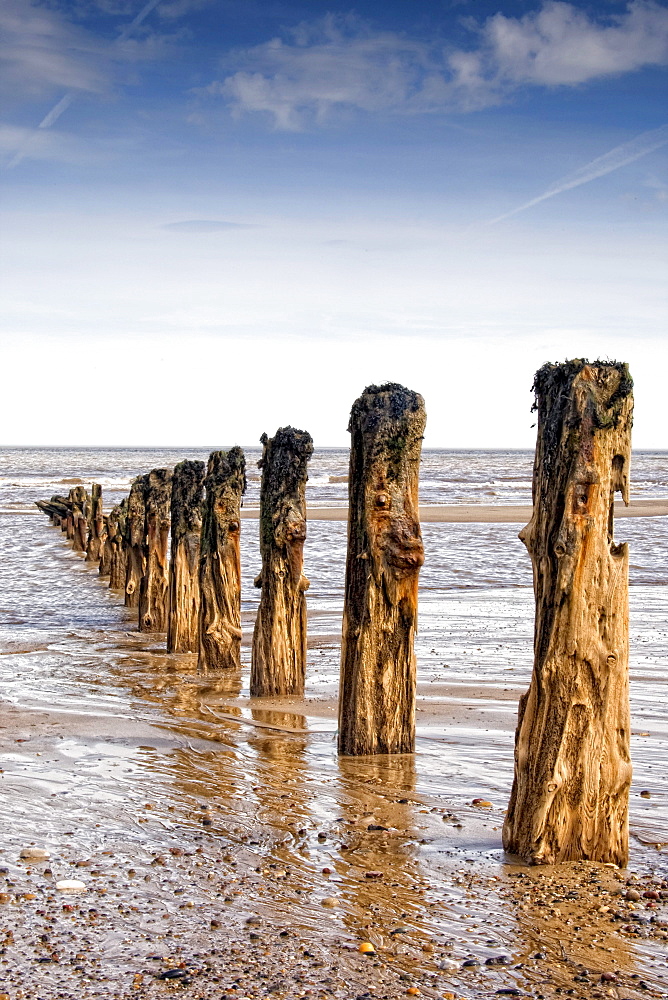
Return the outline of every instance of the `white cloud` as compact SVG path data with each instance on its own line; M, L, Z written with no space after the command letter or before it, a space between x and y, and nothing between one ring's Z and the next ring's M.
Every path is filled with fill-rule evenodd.
M137 3L133 3L134 18L123 23L114 42L98 35L73 22L76 12L70 7L63 10L42 6L31 0L2 0L0 7L0 81L6 106L65 92L73 94L99 94L107 92L126 75L125 66L169 57L174 38L147 29L147 19L165 0L148 0L137 12Z
M633 71L646 66L665 64L668 60L668 9L651 2L637 2L630 4L626 15L612 17L604 25L590 20L585 13L570 4L562 2L547 3L540 11L516 20L497 13L486 24L484 30L485 54L492 76L502 81L546 85L576 85L595 78Z
M294 33L291 43L284 43L278 37L243 54L242 60L250 68L240 70L223 81L216 81L207 88L206 93L224 95L238 111L264 111L272 114L279 129L295 129L301 127L304 113L310 113L318 123L323 123L335 109L354 108L369 112L404 110L416 100L424 102L430 73L437 74L438 67L426 46L390 33L371 33L357 20L336 18L330 15L314 26L301 25Z
M235 113L264 112L271 115L277 128L296 131L311 121L319 125L333 117L353 110L371 113L407 114L440 111L470 111L501 103L522 86L572 86L603 77L630 72L649 66L668 64L668 9L649 0L634 0L623 14L596 21L570 3L548 1L539 10L516 19L497 13L475 31L475 45L466 51L389 32L375 32L355 18L328 18L310 25L300 25L287 41L276 38L237 54L237 71L199 91L210 96L223 96Z
M105 45L84 29L70 23L56 11L40 6L35 6L26 0L4 0L0 8L0 82L6 94L39 97L56 89L95 93L103 92L107 85L109 70L108 56L104 53Z

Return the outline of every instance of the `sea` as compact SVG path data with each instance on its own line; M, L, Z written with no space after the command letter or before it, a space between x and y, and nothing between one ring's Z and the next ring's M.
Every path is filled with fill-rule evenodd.
M257 520L242 520L243 672L237 685L198 676L193 656L167 656L161 636L139 636L134 614L35 507L36 500L67 493L73 485L101 483L106 510L125 496L135 475L189 458L207 460L209 448L2 448L0 458L0 722L3 703L20 711L108 720L98 737L73 731L58 745L74 768L30 754L29 743L5 743L0 754L0 810L16 824L29 823L48 840L76 824L91 851L101 828L120 835L125 813L151 791L165 802L213 800L230 815L229 829L248 832L263 814L260 789L278 783L311 790L307 810L314 825L331 822L360 783L389 782L428 810L447 807L469 813L475 797L491 801L497 819L480 840L463 838L461 848L442 847L466 860L498 867L504 863L499 832L513 777L513 739L518 697L528 687L532 666L533 600L531 565L515 524L425 523L425 563L420 577L417 655L420 694L416 754L379 775L371 761L342 765L336 757L336 715L330 706L337 693L346 542L346 522L310 521L305 549L309 635L306 708L266 711L248 702L250 639L259 596L252 582L260 567ZM633 786L631 792L632 862L668 871L668 657L668 516L617 519L616 540L629 542ZM425 450L421 463L420 504L530 505L533 455L529 450ZM344 449L316 449L310 464L306 501L312 506L342 506L347 501L348 452ZM638 451L633 456L631 497L668 499L668 451ZM176 742L168 748L114 737L115 720L158 726ZM260 448L247 448L248 485L245 506L258 506ZM436 847L423 840L423 871L433 867ZM309 737L279 737L280 727L307 730ZM293 856L290 863L304 867L311 861ZM93 809L98 832L86 826Z

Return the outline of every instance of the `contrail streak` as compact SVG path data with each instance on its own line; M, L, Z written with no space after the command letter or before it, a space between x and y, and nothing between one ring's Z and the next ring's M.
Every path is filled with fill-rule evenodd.
M38 125L36 129L43 129L50 128L69 107L72 103L76 95L75 91L70 91L55 104ZM135 17L121 32L112 44L117 45L130 37L135 28L139 26L148 15L157 7L161 0L150 0ZM6 168L12 168L22 161L30 145L34 134L25 140L22 146L8 163Z
M644 132L628 142L618 146L557 181L540 195L505 213L491 220L487 225L494 225L511 217L550 198L606 175L631 163L660 148L668 142L668 123L658 128Z
M146 17L162 0L150 0L136 16L132 22L123 30L116 40L116 44L127 39L135 28L139 26Z

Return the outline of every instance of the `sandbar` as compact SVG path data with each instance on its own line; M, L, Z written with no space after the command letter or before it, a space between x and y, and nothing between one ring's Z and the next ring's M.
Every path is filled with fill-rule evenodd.
M420 520L424 523L527 523L531 517L532 509L531 505L492 505L463 504L459 505L438 505L420 506ZM658 498L649 498L630 501L629 505L615 504L614 517L641 517L668 516L668 499ZM348 514L347 506L334 507L308 506L307 511L308 520L331 521L346 521ZM242 508L241 517L247 519L259 519L259 508L253 507Z

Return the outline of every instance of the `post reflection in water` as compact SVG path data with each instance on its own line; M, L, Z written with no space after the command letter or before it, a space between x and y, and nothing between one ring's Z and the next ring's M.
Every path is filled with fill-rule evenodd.
M415 759L413 755L380 755L371 757L341 757L338 762L339 782L337 789L341 812L342 840L334 866L347 905L344 920L351 931L368 939L388 957L413 953L417 944L425 944L432 938L425 912L427 884L417 849L416 813L422 804L416 789Z
M293 712L251 707L251 714L254 721L276 729L256 727L248 735L249 748L253 750L254 772L250 777L259 806L258 818L261 823L267 823L284 832L294 844L300 840L299 830L306 825L310 817L308 806L311 794L306 753L309 736L300 734L281 733L278 728L307 731L307 722L305 716Z

